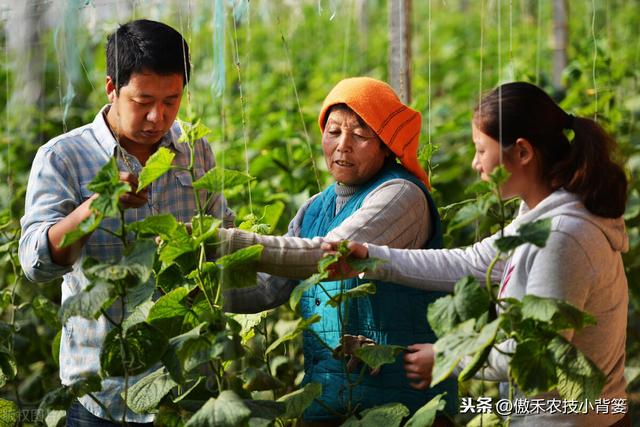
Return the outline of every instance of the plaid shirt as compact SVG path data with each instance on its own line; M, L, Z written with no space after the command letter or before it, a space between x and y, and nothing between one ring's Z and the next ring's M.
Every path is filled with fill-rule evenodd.
M81 269L83 256L90 256L101 261L121 258L123 250L120 240L101 230L95 231L84 245L82 257L72 266L59 266L52 261L48 245L48 229L71 213L75 208L93 194L86 187L109 159L117 154L117 144L103 117L110 106L105 106L96 116L93 122L53 139L39 149L33 163L28 183L25 206L25 216L21 219L22 233L19 250L21 265L27 277L33 281L48 281L62 276L62 302L79 292L89 284ZM100 371L100 351L106 335L113 328L103 315L96 321L75 316L69 319L63 327L60 349L60 376L63 384L70 384L87 375ZM127 209L125 216L127 223L160 213L172 213L179 221L188 222L196 212L191 176L187 171L171 170L149 186L148 204L137 209ZM119 393L123 390L124 378L118 377L103 380L103 391L94 394L109 410L110 414L118 421L123 417L123 403ZM176 153L174 164L188 168L190 157L187 143L177 143L180 133L179 126L175 122L171 129L162 139L160 145ZM197 178L215 165L214 155L204 138L195 144L195 169ZM234 214L227 207L223 196L217 195L206 208L209 213L223 219L224 226L233 226ZM142 167L137 159L123 150L122 155L127 156L127 164L118 156L119 169L127 172L130 165L138 175ZM102 418L109 417L88 395L78 399L93 414ZM131 422L150 422L155 417L151 414L138 414L128 411L126 419ZM121 306L117 301L108 311L111 318L119 320L122 316ZM107 218L100 226L114 230L119 226L119 219ZM129 377L129 387L149 373ZM205 201L207 195L201 194Z

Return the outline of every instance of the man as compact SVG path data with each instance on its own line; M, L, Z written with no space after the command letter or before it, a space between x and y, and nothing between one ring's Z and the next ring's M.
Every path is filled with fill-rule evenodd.
M190 221L196 210L190 173L171 170L141 192L136 194L137 177L148 158L160 147L166 147L175 153L174 165L189 166L190 154L188 145L177 143L181 131L175 120L190 72L188 45L177 31L162 23L146 20L138 20L123 25L108 37L106 91L110 103L99 112L93 122L53 139L40 148L34 160L28 184L20 245L20 261L27 277L33 281L47 281L63 276L62 301L81 291L89 284L80 267L84 256L91 256L101 261L120 258L123 248L119 240L102 229L68 247L60 248L63 236L76 228L81 221L90 216L90 203L96 197L86 186L113 156L117 159L121 180L130 184L133 190L122 196L120 202L125 209L125 222L133 222L155 214L169 212L182 222ZM60 351L60 375L63 384L71 384L89 373L98 372L100 351L106 335L112 327L102 315L97 321L78 317L71 317L63 327ZM105 419L122 420L124 406L120 395L124 385L124 378L104 378L102 391L94 394L101 406L86 395L71 407L67 415L68 425L111 425ZM213 154L205 139L195 143L195 168L197 177L215 165ZM223 196L217 195L206 208L208 212L221 218L226 226L233 225L234 215L227 207ZM153 421L153 415L142 415L128 411L125 419L130 423L148 423ZM109 309L109 318L122 319L120 305L116 304ZM118 225L118 219L105 219L101 226L114 230ZM129 387L148 373L128 378Z

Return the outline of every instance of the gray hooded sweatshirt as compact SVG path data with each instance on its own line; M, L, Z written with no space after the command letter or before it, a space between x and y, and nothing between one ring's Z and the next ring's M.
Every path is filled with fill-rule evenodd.
M551 233L543 249L529 243L518 247L509 258L498 263L493 271L493 279L500 282L500 296L520 299L526 294L563 299L594 316L598 323L577 332L569 331L562 333L606 374L606 382L601 395L601 406L589 408L586 414L574 414L585 407L563 409L567 403L560 403L560 410L543 413L512 416L512 426L609 426L623 417L626 405L624 372L626 331L628 301L627 282L620 252L628 251L628 239L622 218L610 219L595 216L586 209L577 196L564 190L557 190L531 210L523 203L517 217L505 230L505 235L514 234L520 225L540 219L551 218ZM482 280L496 252L494 241L501 235L497 233L467 248L434 250L413 250L393 249L383 246L369 245L369 256L386 260L376 271L364 275L368 278L384 280L428 290L453 291L454 284L462 277L472 275ZM500 382L501 397L507 398L509 357L493 349L489 357L488 365L482 372L485 379ZM500 344L500 351L511 353L516 349L514 340L508 340ZM552 399L561 399L557 393L553 392L535 398L547 399L545 405ZM460 370L469 359L461 361ZM523 398L516 389L516 398Z

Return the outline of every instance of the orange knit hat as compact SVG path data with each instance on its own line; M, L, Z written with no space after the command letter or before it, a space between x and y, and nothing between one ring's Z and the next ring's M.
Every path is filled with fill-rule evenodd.
M387 83L368 77L355 77L342 80L331 90L324 101L318 120L321 130L324 131L328 111L331 106L338 104L345 104L359 116L380 138L399 159L404 167L423 182L430 189L428 175L420 165L417 158L417 154L421 127L421 114L402 103L394 91Z

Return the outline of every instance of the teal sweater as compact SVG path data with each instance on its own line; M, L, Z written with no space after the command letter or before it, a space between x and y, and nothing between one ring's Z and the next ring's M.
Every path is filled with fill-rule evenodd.
M421 291L391 283L376 281L376 295L349 300L343 314L346 319L343 332L354 335L363 335L380 344L389 344L405 346L416 343L434 343L436 338L426 319L427 306L445 293ZM304 333L305 376L302 383L319 382L324 387L320 400L338 413L346 413L349 397L349 390L341 361L334 359L329 349L318 340L322 339L331 348L338 347L341 333L337 310L325 304L329 298L318 285L306 291L300 303L303 319L318 314L323 318ZM389 165L356 192L336 215L335 211L336 201L335 183L328 188L309 205L302 222L301 237L311 238L325 235L359 209L367 195L386 181L401 178L412 182L422 189L429 203L431 222L432 238L425 244L425 248L438 248L442 246L442 229L438 213L425 186L399 165ZM361 382L352 392L352 407L356 405L361 409L393 402L403 403L413 413L438 393L447 392L447 412L454 413L457 399L456 379L450 379L430 390L418 391L410 387L402 365L402 355L398 355L395 363L383 366L381 372L374 377L366 373ZM315 401L303 417L308 420L328 420L336 417ZM342 283L343 289L347 290L371 281L350 278ZM323 282L323 286L332 296L340 292L341 282ZM358 379L358 371L350 375L352 383Z

